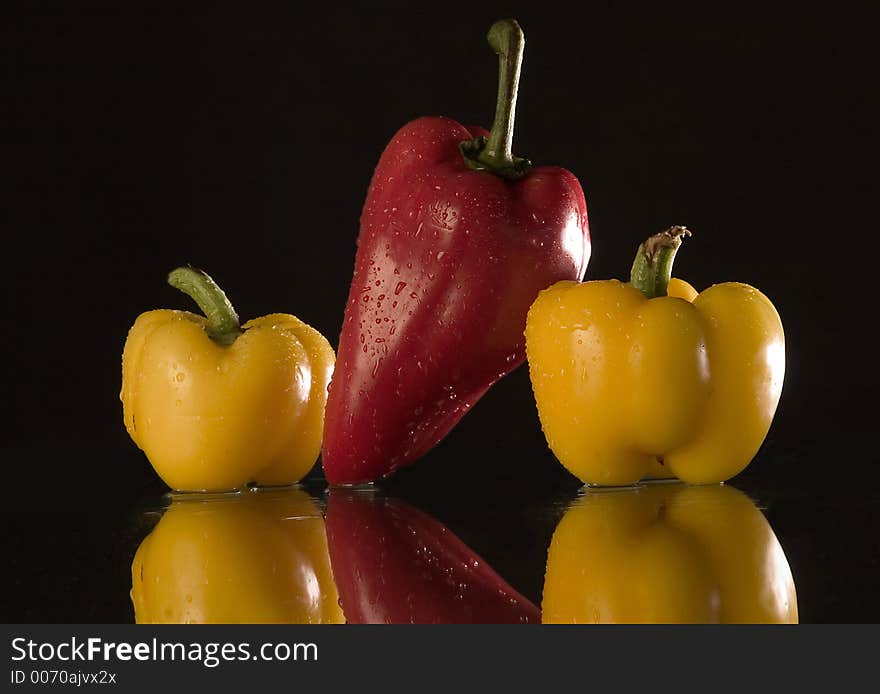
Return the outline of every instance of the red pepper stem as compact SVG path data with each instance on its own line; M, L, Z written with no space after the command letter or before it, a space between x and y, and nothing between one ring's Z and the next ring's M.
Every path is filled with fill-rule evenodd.
M517 179L525 175L531 166L529 161L512 155L512 147L517 97L525 40L521 27L515 19L503 19L494 23L488 33L487 38L491 48L499 57L499 78L494 121L488 138L480 137L460 143L462 152L469 167L475 170L485 170L508 179Z
M488 32L487 39L492 49L499 57L499 77L495 116L488 140L480 158L488 164L509 163L513 161L512 146L517 96L525 42L524 35L518 23L512 19L495 22Z
M178 268L169 273L167 280L170 285L185 293L193 299L207 318L207 333L215 341L225 346L231 345L241 333L239 318L232 305L222 290L207 273L199 269L188 266Z
M668 288L675 256L684 236L690 236L691 232L684 226L673 226L658 234L651 237L639 246L631 271L630 280L632 286L639 290L649 299L667 295Z

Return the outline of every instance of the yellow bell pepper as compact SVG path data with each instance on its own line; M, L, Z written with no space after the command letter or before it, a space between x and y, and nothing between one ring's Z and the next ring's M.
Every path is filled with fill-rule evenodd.
M132 582L131 596L137 623L344 623L344 619L331 570L323 517L306 493L297 490L245 492L230 498L186 498L174 500L136 552L131 568Z
M539 416L548 444L562 464L585 483L596 485L630 485L646 477L676 477L690 483L712 483L727 480L742 471L757 453L770 427L781 394L785 364L784 335L779 315L769 300L755 288L739 283L719 283L698 294L688 283L670 278L673 258L687 229L675 226L640 245L629 284L614 280L558 283L543 291L529 310L525 332L528 363Z
M317 460L321 445L327 389L336 359L332 347L320 333L292 315L274 314L248 321L243 327L224 293L205 273L191 268L180 268L169 274L169 283L190 295L205 313L206 317L183 311L154 309L139 316L128 334L123 353L121 398L125 425L133 441L142 449L161 478L175 490L221 490L235 488L252 481L265 485L293 484L305 476Z
M544 623L798 623L798 614L795 584L785 554L764 515L742 492L725 485L688 487L681 484L660 483L634 489L588 491L568 509L556 529L549 548L543 595L542 614Z

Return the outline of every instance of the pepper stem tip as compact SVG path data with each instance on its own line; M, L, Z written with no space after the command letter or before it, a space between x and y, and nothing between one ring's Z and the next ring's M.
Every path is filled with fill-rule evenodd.
M689 229L684 226L671 226L665 230L650 237L640 245L631 269L630 280L631 284L649 299L667 295L668 285L671 278L672 268L675 256L684 238L692 235Z
M173 269L166 278L170 285L191 297L202 311L207 319L207 333L214 340L223 345L231 345L242 332L238 315L223 291L207 273L200 269L189 265Z
M644 242L645 250L649 260L654 260L663 249L673 248L677 251L681 244L683 238L692 236L692 232L684 226L675 225L668 228L661 232L650 237Z

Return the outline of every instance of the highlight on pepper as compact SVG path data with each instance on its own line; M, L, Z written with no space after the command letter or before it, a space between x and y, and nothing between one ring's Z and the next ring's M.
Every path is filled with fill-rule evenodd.
M222 290L205 272L186 266L169 273L169 284L191 296L205 316L178 310L152 310L140 315L129 332L123 350L121 399L126 430L167 485L180 491L236 489L251 481L261 485L288 485L300 481L315 464L321 447L326 396L336 357L331 346L318 331L289 314L271 314L240 325L238 316Z
M584 282L560 281L542 292L529 310L525 333L529 371L541 424L551 450L564 466L585 483L593 485L629 485L647 477L676 477L688 483L717 483L735 476L750 463L765 439L781 396L785 365L784 333L780 317L768 298L752 286L734 282L719 283L698 294L687 282L671 278L672 263L683 238L691 233L683 227L672 227L641 244L633 264L630 283L608 280Z
M587 490L566 512L555 530L548 552L542 603L543 623L798 623L798 607L794 578L781 545L763 514L747 496L729 485L692 486L665 483L624 490Z

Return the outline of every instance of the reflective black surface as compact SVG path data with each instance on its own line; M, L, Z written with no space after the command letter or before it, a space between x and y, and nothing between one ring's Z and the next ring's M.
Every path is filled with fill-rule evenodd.
M348 600L352 621L531 621L545 599L548 548L562 518L593 494L564 474L536 477L532 487L503 474L474 473L469 479L444 479L442 455L438 452L409 472L368 490L328 490L316 473L295 494L318 521L351 496L372 500L340 530L329 517L330 557L335 557L335 574L351 576L360 569L376 585L388 583L387 589L339 586L342 605ZM728 485L744 492L766 518L791 570L800 622L868 622L880 620L880 602L876 590L880 552L880 498L876 475L854 480L846 475L847 460L876 455L857 436L841 440L819 440L789 454L766 447L748 470ZM1 517L6 564L2 611L9 622L131 622L135 616L131 601L132 563L136 550L167 511L170 499L156 482L141 495L111 504L107 499L58 500L34 490L10 498ZM246 527L238 539L229 538L223 551L241 563L230 562L222 571L246 573L266 533L249 546ZM292 612L247 612L248 601L266 603L261 581L249 577L250 592L239 597L245 607L227 620L266 621L289 618ZM468 597L499 588L515 604L513 613L501 615L484 607L481 613L467 607ZM611 564L588 536L565 549ZM814 467L827 462L828 478L788 473L799 465ZM392 553L372 565L370 543L379 548L385 535ZM174 502L215 508L224 502L189 499ZM338 557L345 546L360 548L361 557ZM656 582L674 586L678 566ZM269 591L275 601L293 599L277 586ZM630 552L642 542L632 537L617 543ZM471 559L486 567L491 577L468 568ZM135 455L124 462L134 470L146 464ZM452 608L458 584L463 612ZM691 569L681 574L682 584L695 580ZM400 540L409 533L416 538L410 547ZM665 521L662 511L646 527ZM558 465L546 454L548 471ZM436 576L421 576L432 565ZM221 572L210 580L230 580ZM291 596L299 589L291 582Z

